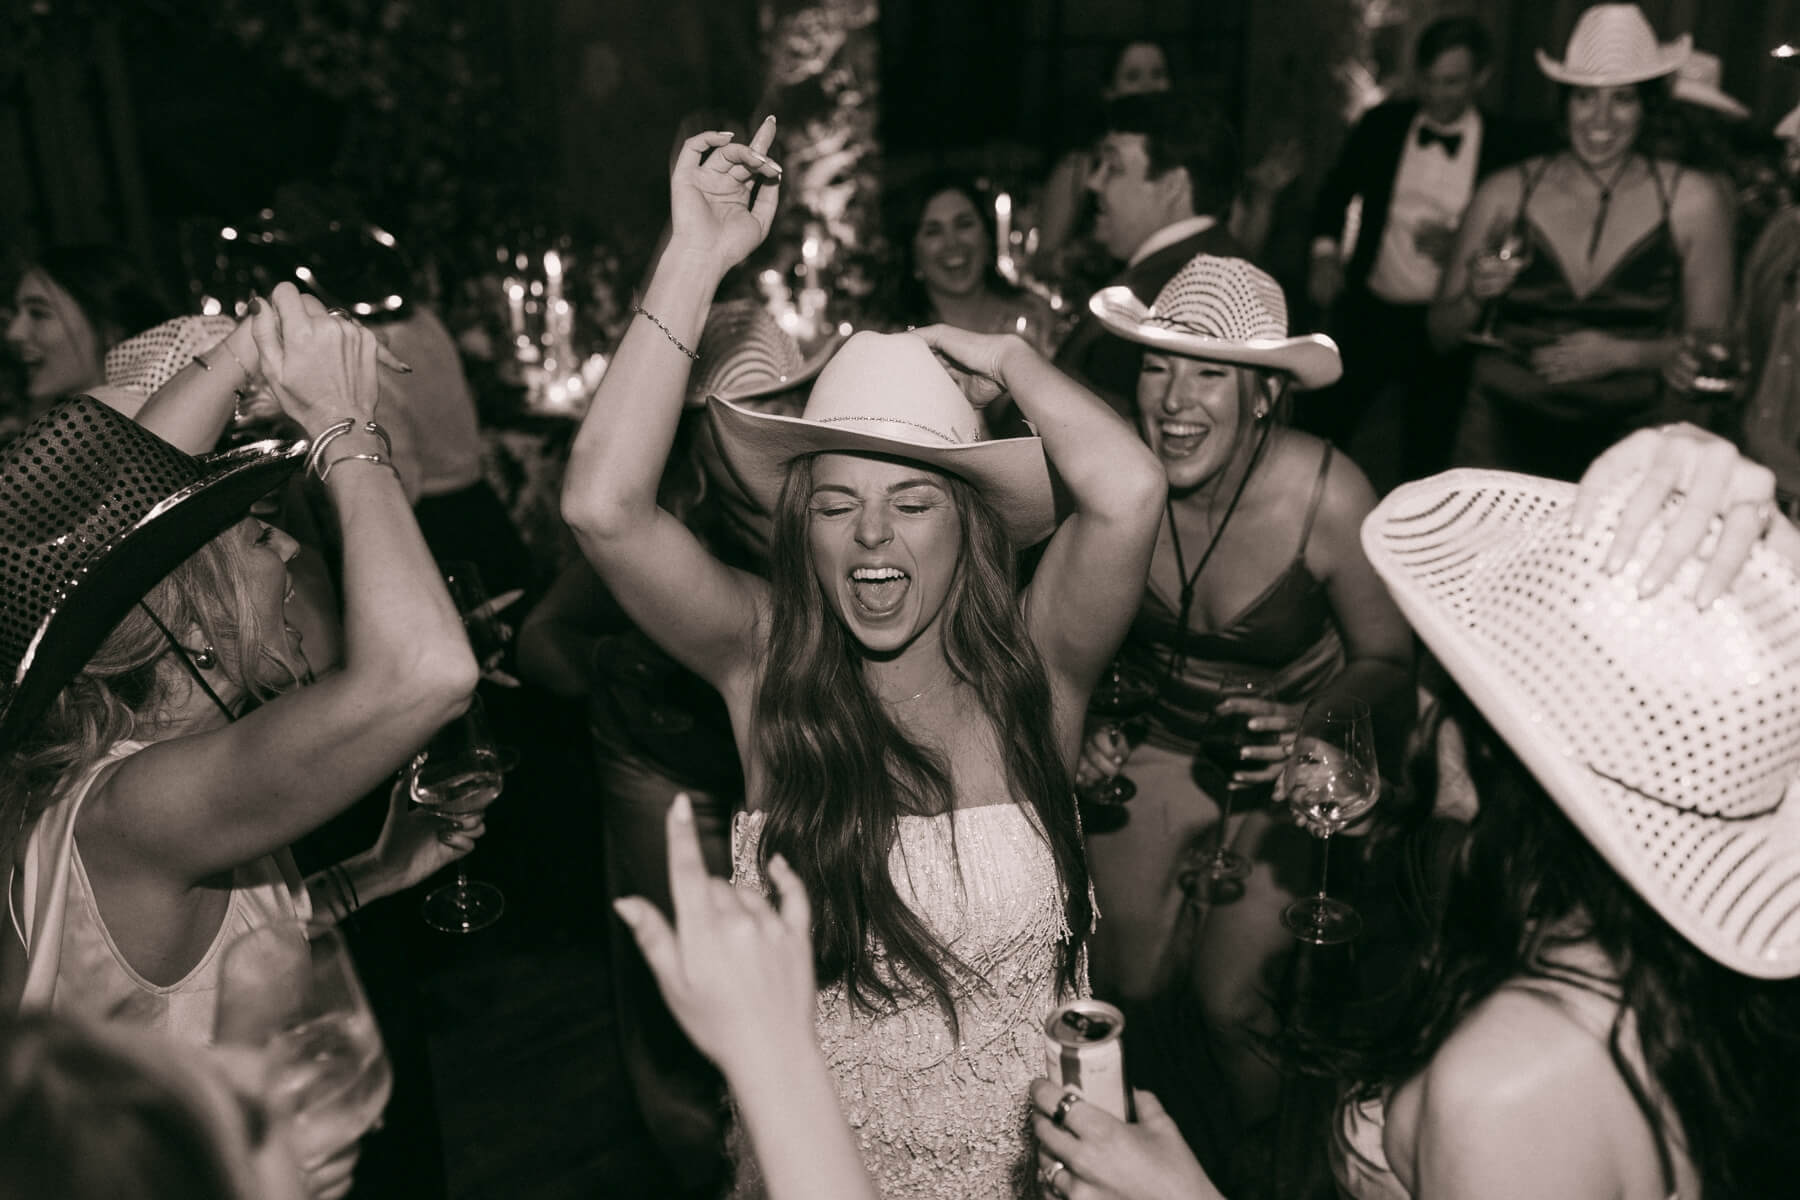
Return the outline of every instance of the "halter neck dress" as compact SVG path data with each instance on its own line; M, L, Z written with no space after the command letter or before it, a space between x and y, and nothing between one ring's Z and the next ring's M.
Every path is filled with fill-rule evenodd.
M1662 218L1638 238L1586 294L1575 291L1555 243L1529 215L1530 199L1554 160L1547 158L1520 166L1524 186L1514 226L1523 232L1534 253L1498 306L1494 331L1509 349L1480 348L1473 362L1469 412L1459 444L1458 465L1495 467L1574 481L1600 452L1633 430L1684 418L1691 406L1682 396L1667 396L1657 369L1628 370L1574 383L1550 384L1532 370L1531 352L1578 330L1595 330L1629 340L1656 340L1680 329L1682 314L1682 266L1670 221L1673 194L1680 184L1680 170L1668 181L1657 163L1646 159Z

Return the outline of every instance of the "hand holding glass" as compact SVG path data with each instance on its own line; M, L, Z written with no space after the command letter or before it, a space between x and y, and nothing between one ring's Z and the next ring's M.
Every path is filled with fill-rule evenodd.
M413 803L428 808L445 821L460 823L463 816L484 810L502 791L504 765L487 726L481 700L476 696L465 713L442 727L414 758L407 771L407 783ZM455 881L428 893L423 908L426 923L443 932L469 933L491 926L504 911L504 895L493 884L471 880L459 862Z
M1108 718L1107 731L1114 742L1125 737L1122 722L1144 712L1156 699L1156 685L1143 673L1115 661L1089 696L1089 712ZM1092 782L1081 790L1081 798L1090 803L1107 807L1118 807L1136 795L1136 785L1121 772Z
M1486 250L1475 258L1473 265L1489 272L1503 268L1511 272L1507 287L1532 261L1533 251L1528 229L1522 219L1512 219L1490 231ZM1465 339L1474 344L1507 349L1509 344L1495 334L1501 296L1497 295L1485 301L1479 327Z
M1372 721L1368 704L1356 699L1321 699L1310 705L1302 719L1293 751L1282 774L1282 794L1301 825L1321 840L1319 889L1315 895L1292 902L1282 913L1282 922L1297 938L1316 944L1334 944L1353 939L1361 928L1361 918L1352 905L1326 894L1330 837L1364 815L1377 800L1380 788L1379 770L1373 744Z
M1247 766L1242 751L1247 744L1267 742L1267 735L1249 729L1254 713L1222 710L1227 701L1236 698L1250 699L1258 696L1259 680L1248 676L1227 676L1221 683L1219 699L1202 735L1202 750L1227 779L1223 795L1218 797L1221 813L1217 827L1218 835L1213 851L1198 864L1198 871L1214 882L1246 879L1252 867L1247 858L1230 848L1230 823L1235 800L1257 790L1260 785L1241 781L1237 774Z
M222 1046L239 1046L257 1052L263 1060L263 1098L299 1164L317 1187L322 1168L345 1155L379 1118L392 1090L392 1072L373 1018L340 934L333 928L292 921L265 926L240 935L225 950L220 970L214 1039Z

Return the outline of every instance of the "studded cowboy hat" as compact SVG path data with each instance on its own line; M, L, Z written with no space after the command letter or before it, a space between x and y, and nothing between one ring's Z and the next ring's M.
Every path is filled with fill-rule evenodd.
M1576 485L1495 471L1456 470L1396 489L1364 521L1361 539L1372 565L1421 639L1576 826L1621 877L1699 950L1731 969L1764 979L1800 976L1800 603L1800 577L1785 559L1759 545L1729 593L1703 611L1691 599L1704 565L1693 561L1649 599L1636 593L1641 564L1652 560L1666 523L1652 529L1633 564L1615 575L1602 570L1613 532L1637 474L1614 479L1590 528L1577 532L1569 523Z
M249 512L252 503L280 484L302 463L306 443L260 442L198 459L187 455L98 400L79 395L45 412L0 452L0 751L15 744L69 680L84 666L130 608L182 562Z
M809 359L765 307L755 301L743 300L715 304L708 316L697 348L699 358L688 387L687 405L703 407L709 395L739 405L804 387L820 373L839 343L836 339Z
M1583 11L1572 32L1562 61L1551 58L1542 48L1535 51L1539 69L1553 81L1577 87L1601 87L1624 86L1674 74L1687 62L1692 46L1692 37L1686 33L1668 43L1660 43L1649 20L1636 4L1598 4Z
M1109 332L1158 352L1290 373L1300 388L1323 388L1341 377L1342 366L1337 345L1323 334L1289 337L1285 296L1273 278L1243 259L1199 254L1182 267L1162 289L1147 309L1127 286L1105 287L1091 298L1089 308Z
M801 418L751 412L715 394L707 400L722 458L749 498L768 511L774 511L792 461L820 451L904 458L961 477L981 491L995 510L1016 547L1025 548L1046 538L1056 527L1054 494L1040 438L986 439L978 415L924 339L910 333L886 334L859 332L847 340L818 375Z

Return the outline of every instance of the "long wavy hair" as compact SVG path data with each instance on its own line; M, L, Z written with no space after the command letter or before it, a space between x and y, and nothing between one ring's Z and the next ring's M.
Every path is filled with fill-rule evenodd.
M806 533L814 463L810 456L793 464L777 507L771 566L774 599L765 671L753 718L766 781L761 859L780 851L801 877L812 900L816 964L821 982L843 982L853 1003L871 1012L887 1008L923 984L956 1030L955 997L981 982L902 901L888 870L902 815L939 815L955 807L949 765L940 754L911 740L892 720L864 681L864 649L830 606L813 571ZM1058 982L1071 991L1093 914L1070 773L1054 734L1052 697L1044 664L1027 632L1018 597L1014 549L984 497L963 479L945 475L962 527L963 553L940 616L946 657L955 677L975 691L998 736L1013 797L1034 815L1052 851L1061 885L1069 937L1059 951Z
M1465 742L1468 775L1479 795L1479 814L1444 882L1414 894L1412 910L1427 919L1413 973L1398 993L1373 1006L1388 1016L1342 1049L1335 1068L1368 1098L1419 1074L1466 1015L1510 979L1552 977L1620 996L1621 1007L1608 1041L1613 1060L1646 1117L1664 1140L1685 1146L1710 1197L1782 1195L1800 1175L1800 1148L1793 1088L1800 1071L1800 981L1766 981L1741 975L1708 958L1677 932L1605 863L1469 701L1452 688L1416 738L1408 783L1425 796L1437 791L1437 735L1444 720L1454 721ZM1581 980L1548 962L1557 946L1591 941L1617 969L1615 980ZM1641 1079L1628 1054L1625 1013L1635 1016L1636 1035L1650 1079ZM1655 1098L1666 1098L1681 1126L1670 1131ZM1415 882L1432 877L1434 871L1409 871Z
M175 686L187 686L187 675L167 660L173 649L141 606L134 605L80 671L67 683L10 755L0 779L0 863L8 862L19 828L53 800L60 784L76 777L121 740L156 738L165 732L162 713ZM198 628L204 641L216 650L220 668L249 700L266 698L298 681L302 668L277 649L262 627L248 583L246 552L236 531L227 530L180 564L142 599L172 632ZM274 675L287 675L286 681L270 683Z

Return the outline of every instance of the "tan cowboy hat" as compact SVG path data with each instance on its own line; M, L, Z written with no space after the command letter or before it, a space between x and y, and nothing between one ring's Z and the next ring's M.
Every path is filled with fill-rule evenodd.
M904 458L959 476L980 490L995 510L1016 548L1023 548L1047 538L1057 525L1051 481L1040 438L986 439L978 415L924 339L910 333L886 334L859 332L845 342L817 378L801 418L752 412L714 394L707 400L722 457L748 497L768 511L774 511L792 461L822 451Z
M1638 578L1667 525L1655 527L1632 564L1615 576L1602 569L1611 536L1637 474L1613 480L1590 527L1578 533L1569 525L1576 485L1497 471L1456 470L1396 489L1363 522L1362 541L1371 563L1424 643L1597 851L1668 923L1708 956L1739 972L1767 979L1800 976L1800 603L1800 579L1787 561L1760 545L1729 593L1703 611L1691 599L1704 564L1690 562L1655 596L1638 598Z
M817 377L841 340L836 338L809 359L767 309L753 300L737 300L714 305L706 321L698 347L699 357L689 384L686 401L689 406L703 406L710 395L736 404L795 390Z
M1691 35L1683 34L1670 43L1660 43L1647 17L1636 4L1597 4L1585 10L1575 24L1562 61L1555 60L1540 48L1535 53L1540 70L1553 81L1578 87L1623 86L1673 74L1688 60L1692 45Z
M1285 296L1273 278L1243 259L1198 254L1168 281L1148 309L1126 286L1104 288L1090 299L1089 309L1111 333L1159 352L1289 373L1299 387L1310 389L1329 385L1342 376L1342 366L1337 344L1322 334L1289 337Z
M184 315L160 324L116 344L107 352L104 363L105 384L90 390L89 394L128 416L135 416L147 399L167 383L196 357L221 343L238 323L232 318L221 315L204 316ZM238 372L237 365L226 363L226 369Z
M1748 117L1750 109L1722 90L1722 64L1717 55L1695 49L1678 71L1673 88L1673 93L1676 99L1711 109L1731 118L1740 120Z

